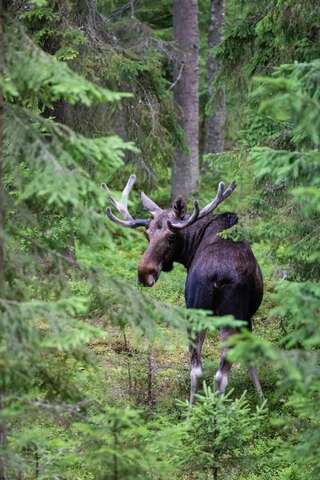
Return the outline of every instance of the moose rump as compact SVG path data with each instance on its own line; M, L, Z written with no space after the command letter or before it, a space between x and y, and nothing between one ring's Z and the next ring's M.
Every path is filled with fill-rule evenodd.
M237 319L249 322L261 303L263 293L262 286L262 276L260 268L257 264L250 247L246 242L236 242L217 237L214 242L208 244L196 254L188 271L185 292L186 307L191 308L198 308L211 310L215 316L232 315Z

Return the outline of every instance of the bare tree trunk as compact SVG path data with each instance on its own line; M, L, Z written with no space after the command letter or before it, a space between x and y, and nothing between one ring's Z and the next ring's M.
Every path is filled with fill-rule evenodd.
M107 27L105 18L98 12L97 5L97 0L77 0L74 2L74 6L73 10L75 18L75 22L84 30L91 42L94 42L97 46L101 41L112 42L113 36L110 31Z
M133 19L135 18L134 5L134 0L130 0L129 3L130 3L131 17Z
M5 286L4 265L4 222L5 218L4 197L3 172L4 168L4 143L3 139L4 123L4 101L3 92L0 90L0 291L1 296L4 296L3 290ZM4 42L5 14L7 9L7 4L6 0L0 0L0 75L4 75L4 55L5 53ZM0 480L6 480L5 455L5 449L7 436L5 419L4 421L3 417L0 421ZM2 379L2 384L0 384L0 413L4 408L4 379Z
M179 108L179 115L180 125L185 136L184 140L185 148L181 148L176 151L172 169L172 196L182 195L186 199L198 190L199 166L199 110L198 87L199 80L198 49L199 38L198 29L198 7L197 0L174 0L173 13L173 19L174 35L177 46L181 53L181 62L177 62L175 69L175 78L178 79L174 85L175 100Z
M77 0L76 2L76 6L75 11L77 12L78 20L88 27L93 31L95 30L97 26L96 27L97 9L96 0Z
M211 0L210 19L208 34L208 55L207 60L208 100L209 110L206 117L205 126L205 138L204 153L221 153L224 149L224 135L225 113L225 100L224 89L221 87L216 87L215 83L220 70L220 65L214 54L213 49L219 45L223 38L224 16L224 0Z
M0 291L2 292L4 285L4 217L5 213L4 206L4 194L3 177L4 147L3 137L4 123L4 100L3 95L1 90L0 93ZM5 20L6 0L0 0L0 75L3 75L4 71L4 32Z

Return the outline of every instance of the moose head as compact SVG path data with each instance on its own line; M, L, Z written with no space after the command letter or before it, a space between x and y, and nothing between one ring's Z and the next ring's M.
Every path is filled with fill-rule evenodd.
M181 197L177 198L169 209L162 209L142 191L141 198L143 206L150 214L150 219L134 219L128 211L128 196L136 180L135 175L131 175L122 193L120 201L116 201L111 195L105 184L102 186L107 190L110 203L121 215L122 219L114 215L111 208L107 208L107 216L114 222L124 227L134 228L145 227L145 235L148 241L148 246L139 263L138 270L138 281L145 286L152 287L159 277L161 271L167 272L172 270L174 261L179 261L186 233L189 227L193 226L193 230L197 229L197 225L202 224L201 220L216 209L219 204L231 195L237 185L233 181L226 189L223 182L219 183L217 194L209 204L200 210L198 202L195 199L192 213L188 215L185 201ZM235 214L222 215L225 223L224 228L228 228L237 222L237 218Z

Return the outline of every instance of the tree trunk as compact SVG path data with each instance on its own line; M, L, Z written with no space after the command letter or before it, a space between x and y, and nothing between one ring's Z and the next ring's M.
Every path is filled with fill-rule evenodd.
M185 199L198 190L199 164L199 110L198 87L199 80L198 49L199 38L198 29L198 7L197 0L174 0L173 13L173 22L175 42L181 54L181 62L176 62L175 71L175 76L176 80L174 88L175 99L179 109L179 120L181 128L184 133L184 141L185 147L179 148L176 152L172 170L172 196L182 195Z
M89 38L91 42L95 43L97 47L101 40L112 43L112 35L107 27L104 17L98 12L97 5L97 0L76 0L73 11L75 16L75 21L85 32Z
M213 49L219 45L223 38L224 14L224 0L211 0L210 19L208 34L208 45L207 70L208 92L208 110L205 123L205 138L204 153L221 153L224 149L224 135L225 113L225 100L224 89L221 87L216 87L215 83L220 70L220 65L214 54Z
M5 220L3 173L4 167L4 143L3 139L4 123L4 101L3 92L0 90L0 295L4 296L5 279L4 272L4 218ZM0 76L4 75L4 55L5 53L4 42L5 14L7 9L7 4L6 0L0 0ZM3 417L0 421L0 480L6 480L5 455L5 451L7 435L5 419ZM4 410L4 378L0 385L0 411Z
M4 286L4 213L5 215L4 206L5 202L4 201L3 171L4 155L4 144L3 140L4 120L4 98L1 90L0 93L0 290L2 294ZM5 22L6 0L0 0L0 75L2 76L4 73L4 30Z
M97 9L96 0L78 0L76 1L76 5L75 12L77 13L78 19L80 22L87 26L94 31L96 28Z

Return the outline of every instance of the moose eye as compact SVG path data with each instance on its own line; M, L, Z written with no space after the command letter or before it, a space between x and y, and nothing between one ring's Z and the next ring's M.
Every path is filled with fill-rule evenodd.
M173 243L175 241L175 237L176 238L174 234L172 234L168 236L168 239L169 243Z

